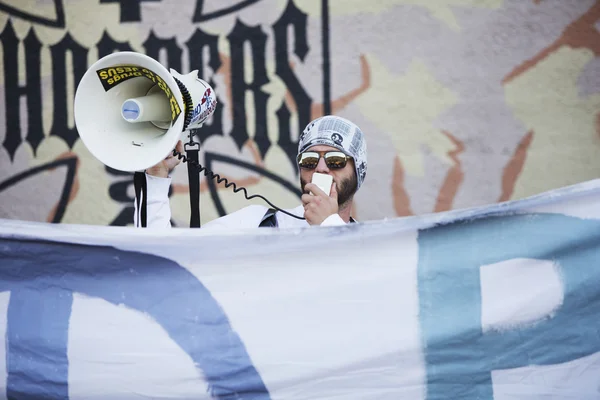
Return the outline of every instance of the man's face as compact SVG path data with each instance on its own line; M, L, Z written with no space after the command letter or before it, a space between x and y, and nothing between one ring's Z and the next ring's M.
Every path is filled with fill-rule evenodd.
M301 189L303 193L309 193L305 189L305 185L311 182L313 174L316 172L332 176L338 193L338 206L346 205L352 198L356 190L357 184L357 179L354 164L354 160L350 158L347 162L345 167L340 169L329 169L326 164L325 159L321 156L316 168L310 169L300 168ZM333 151L339 151L338 149L330 146L322 145L318 145L305 150L308 151L322 152Z

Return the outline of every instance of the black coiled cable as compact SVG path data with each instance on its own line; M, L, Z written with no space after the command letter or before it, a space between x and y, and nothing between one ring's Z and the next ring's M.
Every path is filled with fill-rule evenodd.
M189 160L186 156L174 149L173 151L173 155L184 162L194 166L194 167L198 168L198 173L202 172L207 179L215 179L218 185L219 184L224 182L226 188L233 187L233 192L236 193L242 190L246 199L249 200L256 198L260 198L273 208L285 214L300 220L304 220L306 218L295 215L276 206L263 196L256 194L249 196L246 188L242 187L238 187L234 182L230 182L225 178L220 177L220 175L213 172L204 167L200 164L193 160Z

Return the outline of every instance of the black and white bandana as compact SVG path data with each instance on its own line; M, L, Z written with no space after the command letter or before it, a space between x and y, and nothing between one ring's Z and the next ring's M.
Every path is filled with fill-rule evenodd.
M367 146L363 133L357 125L350 121L341 117L335 116L324 116L309 123L300 136L299 143L298 154L303 152L316 145L327 145L338 149L347 155L353 157L356 171L357 181L357 191L363 183L367 172Z

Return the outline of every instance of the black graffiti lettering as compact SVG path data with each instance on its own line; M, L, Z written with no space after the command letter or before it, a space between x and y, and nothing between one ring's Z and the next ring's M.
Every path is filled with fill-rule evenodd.
M112 168L108 166L105 166L105 170L111 175L118 176L132 176L134 175L130 172L117 170Z
M131 46L126 42L121 42L115 41L105 30L103 34L97 45L98 53L99 58L101 58L113 53L113 52L128 51L132 51Z
M134 198L127 193L134 193L134 187L133 173L124 171L120 171L107 166L105 166L105 169L110 175L118 177L124 177L124 180L120 180L111 184L109 187L109 197L116 202L124 205L124 206L114 219L108 224L112 226L126 226L133 223L134 209Z
M142 2L159 2L162 0L100 0L100 4L115 3L120 3L120 22L141 22L141 10L140 10Z
M108 189L108 193L113 200L126 205L117 216L110 224L113 226L124 226L133 223L133 215L134 211L133 204L134 198L127 193L133 192L133 178L111 184ZM129 172L127 175L131 175Z
M133 206L130 206L123 208L114 220L109 223L110 226L126 226L133 223L134 219L133 218L135 210ZM134 203L129 203L132 204Z
M39 145L44 138L42 122L42 107L41 84L41 61L40 57L42 45L41 41L37 37L34 29L31 29L24 41L25 47L26 61L27 87L29 93L27 97L27 110L28 130L26 140L31 146L35 155Z
M298 116L298 136L310 121L312 100L294 73L290 65L288 45L288 28L292 25L294 33L294 53L303 62L309 50L307 38L307 15L297 8L291 0L280 18L273 26L276 58L276 74L282 79L289 91L296 105ZM298 142L292 140L290 121L290 113L284 101L281 107L277 112L279 133L278 145L284 150L293 166L297 165L295 160Z
M214 73L221 67L221 61L218 46L219 37L216 35L211 35L206 33L199 29L198 28L186 43L185 43L189 51L190 63L191 69L197 69L199 78L206 80L207 74L204 69L204 65L208 65ZM207 49L209 57L207 63L204 57L204 50Z
M172 68L177 71L181 71L182 63L182 50L178 45L175 38L166 39L158 38L151 30L149 36L143 44L143 45L146 50L146 55L158 61L167 68ZM161 60L160 57L161 50L166 51L166 60Z
M227 69L220 71L222 60L218 48L219 37L197 29L183 46L187 46L189 57L189 71L198 70L199 77L207 81L216 91L219 103L231 105L233 121L232 138L240 149L249 139L248 121L254 120L254 139L261 154L265 154L273 144L268 136L267 115L268 94L261 88L270 82L266 72L266 54L267 36L260 25L251 27L238 20L234 28L227 37L230 45L230 60ZM21 143L25 140L35 150L43 139L40 58L42 46L33 29L21 43L15 33L10 18L0 34L0 42L3 47L5 94L5 109L7 130L3 145L12 157ZM310 120L312 100L290 66L294 53L298 62L303 62L309 50L307 39L307 16L296 7L293 0L289 0L287 7L279 19L272 27L274 38L276 74L285 85L298 113L298 128L291 126L291 103L281 105L277 113L279 128L278 145L282 147L292 163L295 155L296 135ZM53 93L52 104L53 114L49 134L60 137L72 148L78 137L74 123L69 115L69 106L73 104L75 89L87 69L88 49L79 44L67 32L61 41L49 47L51 56ZM160 39L152 30L143 44L148 56L158 61L166 67L182 72L183 50L174 37ZM203 127L194 131L201 143L213 135L223 135L224 107L217 107L214 114ZM132 51L130 43L116 41L105 30L96 46L100 58L117 51ZM105 72L104 81L112 78L114 82L121 81L137 71L124 67ZM144 76L156 83L169 94L174 89L167 87L164 80L151 71L140 69ZM227 87L215 87L214 74L228 70L230 74L225 80ZM23 126L19 105L25 95L27 102L27 127ZM245 65L253 64L253 75L247 83L245 77ZM19 65L19 45L25 48L25 66ZM19 85L19 70L26 70L26 83ZM253 95L253 107L246 109L245 96ZM232 94L224 103L219 97ZM290 28L294 47L290 47ZM247 114L253 112L256 118L248 118ZM68 87L67 82L72 82L76 87ZM133 1L138 9L141 1ZM203 2L197 2L197 7L201 8ZM241 1L237 5L241 6L248 3ZM68 64L69 54L73 65Z
M197 29L187 42L180 46L175 38L159 38L152 30L143 44L146 54L166 67L182 72L183 50L189 53L189 71L198 70L199 77L207 81L215 90L219 104L228 104L232 107L233 125L230 135L240 149L249 140L248 113L255 112L254 140L263 157L273 144L268 136L267 115L268 94L261 89L270 82L266 70L266 54L267 36L263 30L266 26L247 26L239 20L227 37L230 47L229 77L225 77L226 87L216 87L214 75L228 70L220 70L222 62L218 47L219 37ZM35 153L44 138L41 69L41 56L44 46L32 28L22 40L16 34L10 16L0 34L2 53L5 109L6 135L2 144L12 159L22 142L29 144ZM53 98L46 105L53 110L49 134L62 138L71 149L79 137L68 111L73 104L75 90L88 67L88 49L73 39L69 32L65 30L65 35L60 42L46 47L51 55L51 78ZM286 9L272 27L275 51L275 73L285 85L298 113L298 134L310 120L312 100L290 66L293 56L297 56L296 62L303 62L309 50L307 38L307 16L296 7L293 0L289 0ZM111 225L127 225L133 222L133 174L106 167L106 171L116 181L109 186L109 196L121 206ZM284 150L292 163L295 159L297 141L294 134L296 130L291 121L292 107L284 102L276 112L279 133L277 144ZM143 74L170 94L173 89L166 86L164 79L149 70L126 67L118 67L107 73L104 79L123 80L132 75ZM224 135L223 128L224 107L217 106L213 115L202 128L193 130L201 144L213 135ZM118 51L133 51L129 43L116 41L105 30L96 45L99 59ZM101 0L101 3L119 3L121 7L121 20L125 22L139 21L141 1L161 1L157 0ZM260 0L241 0L209 14L202 14L203 0L196 1L196 17L204 20L214 18L220 13L233 12ZM248 83L245 78L245 67L252 63L254 74ZM252 93L254 106L246 109L245 96ZM20 82L19 71L25 71L24 81ZM24 66L18 55L24 49ZM290 28L294 47L290 49ZM220 96L232 96L222 102ZM26 104L26 111L21 106L24 100ZM21 116L25 117L26 127Z
M120 171L107 166L105 166L105 170L111 175L125 178L124 180L120 180L113 183L109 186L109 197L116 202L124 205L119 214L108 224L112 226L126 226L133 223L134 209L133 205L134 203L134 198L128 193L134 193L134 186L133 173L124 171Z
M128 194L130 188L133 184L133 181L125 180L123 181L119 181L111 184L109 188L109 194L112 199L120 203L126 203L128 204L133 202L134 198ZM128 175L132 175L129 172Z
M62 40L50 48L52 62L53 84L53 103L54 109L52 126L49 134L63 138L71 149L79 136L74 126L74 122L68 118L67 103L73 104L75 90L71 93L67 93L67 74L72 72L75 88L80 81L87 69L87 56L88 50L74 40L68 32ZM67 52L70 52L72 57L72 69L67 67Z
M261 87L269 82L266 70L265 60L266 44L266 35L262 30L260 26L250 27L238 20L233 30L228 36L231 52L231 84L232 96L235 100L233 106L233 138L240 149L245 144L249 137L247 127L245 96L247 91L251 91L254 97L255 129L255 135L254 139L261 154L264 155L270 146L267 130L267 108L268 94L261 90ZM245 62L244 45L247 41L250 45L252 54L254 75L251 83L245 81Z
M20 86L18 74L19 69L18 52L19 41L13 28L11 20L9 20L0 36L0 40L3 50L6 132L3 144L12 161L18 147L23 141L23 134L20 121L21 112L20 101L22 96L26 96L27 110L27 127L26 140L32 147L34 154L44 137L42 122L42 99L41 92L40 57L42 45L32 28L24 40L26 81L25 86Z
M186 43L188 49L190 60L190 70L198 70L198 77L206 81L215 91L218 104L223 104L219 95L219 88L215 86L214 80L207 78L209 74L205 72L205 65L207 65L212 69L213 75L221 66L221 61L218 46L218 36L207 34L198 28ZM214 135L223 135L222 114L222 107L217 107L210 123L205 122L201 128L192 130L198 142L202 143L208 138ZM208 50L208 63L204 57L205 49Z
M278 143L292 163L295 168L297 165L296 161L297 147L298 141L293 141L291 137L291 130L290 123L291 113L284 100L281 106L276 112L278 124L279 136Z
M134 209L133 205L134 203L134 198L128 194L134 192L133 185L134 187L133 178L112 183L109 188L109 194L112 200L126 205L117 216L110 224L112 226L124 226L133 223ZM126 173L127 176L132 176L132 173Z
M17 6L17 2L4 1L0 3L0 11L12 16L16 17L22 20L29 21L36 24L57 28L65 28L65 17L63 0L50 0L45 3L42 10L38 7L29 8L30 4L25 4L25 7ZM49 5L54 2L54 12L49 11ZM30 12L26 11L27 9L36 11ZM25 3L21 1L21 6ZM51 16L49 19L47 15Z
M242 9L260 1L261 0L241 0L237 3L205 14L203 11L204 0L197 0L196 3L195 14L194 12L193 23L201 22L225 16L236 12L242 10Z
M204 0L196 0L196 4L195 11L194 15L193 22L199 22L201 19L203 15L203 12Z

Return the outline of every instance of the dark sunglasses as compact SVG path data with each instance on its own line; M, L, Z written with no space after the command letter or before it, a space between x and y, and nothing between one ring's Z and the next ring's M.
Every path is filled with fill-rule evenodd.
M316 168L321 157L325 159L326 166L330 169L341 169L345 167L348 159L353 157L348 156L342 152L338 151L317 152L315 151L307 151L298 155L297 160L299 167L306 169L314 169Z

